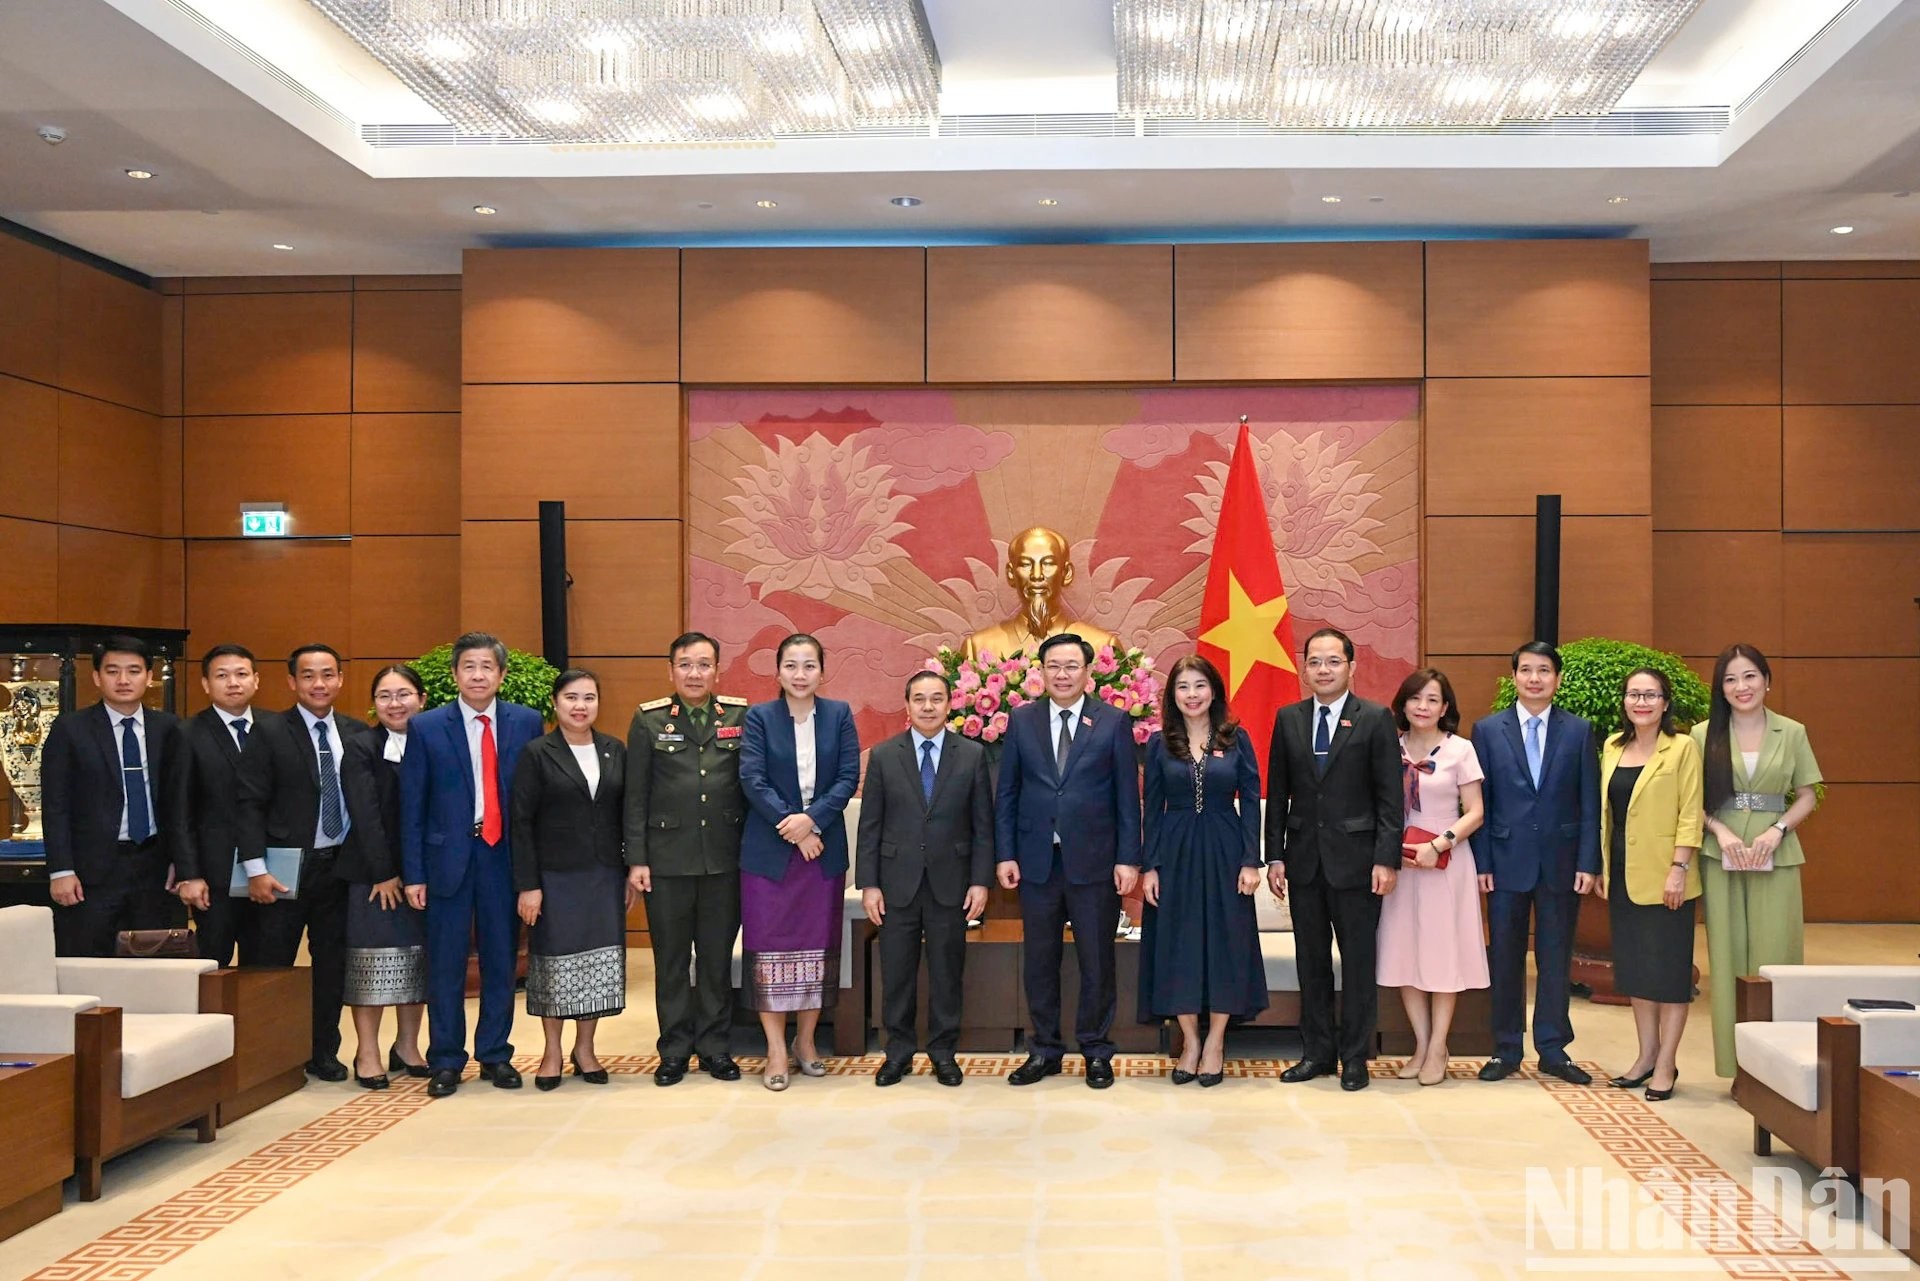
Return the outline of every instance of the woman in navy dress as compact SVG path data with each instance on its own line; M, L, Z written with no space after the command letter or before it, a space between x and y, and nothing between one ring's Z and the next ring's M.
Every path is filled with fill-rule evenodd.
M1253 898L1262 881L1260 846L1260 775L1251 740L1232 718L1220 674L1209 661L1196 655L1180 658L1169 671L1162 708L1163 731L1148 740L1145 773L1144 913L1138 1009L1146 1022L1174 1016L1182 1033L1182 1051L1171 1078L1176 1086L1196 1079L1205 1087L1222 1081L1227 1023L1256 1015L1269 1004ZM1203 1014L1208 1020L1203 1044L1199 1026Z

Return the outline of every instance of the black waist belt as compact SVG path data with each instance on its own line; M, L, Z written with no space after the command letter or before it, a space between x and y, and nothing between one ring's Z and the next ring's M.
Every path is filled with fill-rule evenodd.
M343 846L339 845L311 848L310 853L318 858L334 858Z
M117 850L122 853L142 853L155 849L157 842L157 837L150 837L145 842L117 841Z

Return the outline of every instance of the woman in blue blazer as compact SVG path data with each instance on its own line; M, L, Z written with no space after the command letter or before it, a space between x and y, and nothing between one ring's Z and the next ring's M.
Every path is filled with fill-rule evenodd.
M837 988L848 846L843 813L859 782L859 745L849 704L815 696L825 674L824 649L815 637L796 633L780 643L776 659L781 698L748 709L739 772L748 807L741 843L742 1002L759 1013L769 1049L763 1081L768 1090L786 1090L794 1061L805 1076L823 1076L826 1068L815 1046L815 1032L829 992ZM786 1040L787 1013L796 1015L796 1037L790 1052Z

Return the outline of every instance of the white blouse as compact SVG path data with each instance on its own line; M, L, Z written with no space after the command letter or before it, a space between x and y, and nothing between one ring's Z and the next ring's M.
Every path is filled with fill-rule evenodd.
M1748 778L1751 779L1756 773L1761 752L1757 751L1742 751L1741 755Z
M803 720L794 720L794 731L797 774L801 793L801 809L809 807L814 797L817 779L817 760L815 733L817 707Z
M597 798L597 789L601 774L598 754L592 742L583 745L573 744L568 745L588 783L590 797Z
M383 750L383 756L386 761L397 763L402 761L407 743L407 735L403 732L396 733L389 731Z

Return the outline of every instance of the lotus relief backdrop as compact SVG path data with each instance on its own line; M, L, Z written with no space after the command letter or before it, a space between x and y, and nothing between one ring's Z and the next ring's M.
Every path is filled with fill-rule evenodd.
M721 641L724 690L760 699L774 694L772 647L793 630L815 633L829 652L826 693L853 704L863 742L874 742L904 726L902 683L940 648L1016 613L1021 601L1003 576L1008 539L1035 524L1058 530L1070 543L1075 576L1065 593L1066 614L1103 626L1165 665L1193 648L1219 505L1239 416L1248 415L1297 638L1326 623L1347 630L1358 647L1357 691L1384 700L1418 661L1418 387L1398 386L1127 389L698 390L689 394L689 624Z

